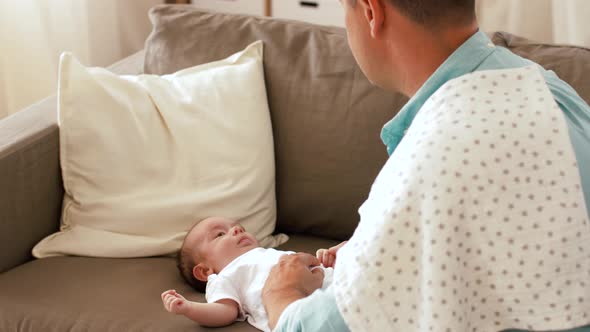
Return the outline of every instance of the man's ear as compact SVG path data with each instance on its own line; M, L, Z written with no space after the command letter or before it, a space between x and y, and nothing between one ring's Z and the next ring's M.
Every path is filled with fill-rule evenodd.
M380 32L383 26L384 20L384 9L385 11L383 0L360 0L359 2L362 7L363 12L366 19L369 25L371 36L375 39Z
M207 282L208 278L208 276L214 273L213 269L208 266L204 263L201 262L194 267L192 273L193 271L193 276L198 280L203 282Z

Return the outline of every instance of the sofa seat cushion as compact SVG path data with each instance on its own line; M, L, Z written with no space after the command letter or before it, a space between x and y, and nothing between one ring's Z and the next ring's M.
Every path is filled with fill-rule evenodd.
M139 332L188 331L192 332L210 329L201 328L195 323L182 316L175 316L165 311L161 302L160 294L167 289L175 289L189 299L204 302L204 295L197 292L185 283L177 271L174 258L167 257L124 259L113 259L78 257L69 256L48 258L35 260L4 273L0 275L0 331L57 331L98 331L102 332L117 331ZM319 238L295 235L279 249L314 253L319 248L333 246L336 242ZM246 323L239 322L221 330L225 331L258 331Z

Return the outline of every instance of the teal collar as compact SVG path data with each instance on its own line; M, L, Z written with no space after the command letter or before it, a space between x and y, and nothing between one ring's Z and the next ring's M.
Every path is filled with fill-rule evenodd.
M386 123L381 132L381 139L387 147L388 154L391 155L403 137L407 129L411 124L414 118L423 105L442 85L448 81L474 71L482 62L496 50L494 45L484 32L478 31L456 50L451 55L429 78L393 119Z

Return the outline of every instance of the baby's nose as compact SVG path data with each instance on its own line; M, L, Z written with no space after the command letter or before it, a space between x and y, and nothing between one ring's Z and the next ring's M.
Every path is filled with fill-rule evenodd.
M234 226L231 231L232 235L236 235L244 232L245 231L241 228L243 227L238 226Z

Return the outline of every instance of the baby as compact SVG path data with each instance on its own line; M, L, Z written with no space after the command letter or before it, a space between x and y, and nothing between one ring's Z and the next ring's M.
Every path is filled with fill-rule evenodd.
M264 331L270 331L267 315L262 302L262 289L271 269L278 261L280 256L293 253L260 247L255 237L245 231L237 222L222 217L210 217L196 224L188 233L179 252L179 269L186 281L198 290L206 293L207 303L190 302L174 290L168 290L161 295L164 306L170 312L184 315L201 325L213 327L226 326L237 320L241 321L246 320L255 327ZM337 251L344 243L331 248L318 250L316 255L324 267L324 279L322 288L326 288L331 281Z

